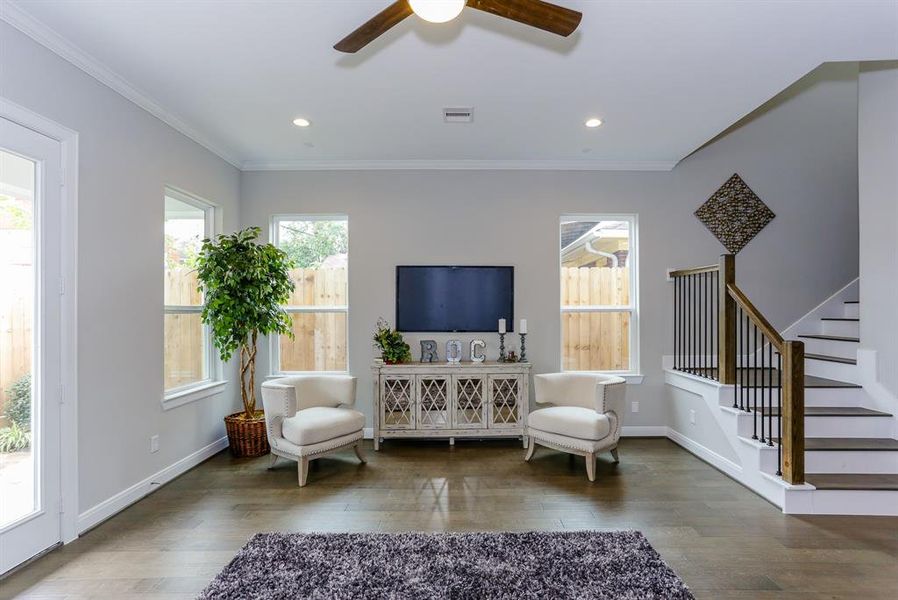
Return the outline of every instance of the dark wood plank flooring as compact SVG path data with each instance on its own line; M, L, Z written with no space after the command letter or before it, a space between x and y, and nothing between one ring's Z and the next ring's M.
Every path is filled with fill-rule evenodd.
M623 439L620 465L612 464L607 454L599 460L596 483L587 482L582 459L540 448L531 463L524 463L521 445L515 441L459 442L452 450L444 443L388 441L378 454L367 448L369 464L360 466L349 452L322 459L310 473L307 488L297 488L295 464L282 460L274 471L267 471L268 458L237 461L221 453L65 547L54 551L0 583L0 597L59 598L173 599L194 597L252 535L261 531L428 531L614 529L640 529L699 598L782 599L894 599L898 590L898 517L796 517L783 515L780 510L665 439Z

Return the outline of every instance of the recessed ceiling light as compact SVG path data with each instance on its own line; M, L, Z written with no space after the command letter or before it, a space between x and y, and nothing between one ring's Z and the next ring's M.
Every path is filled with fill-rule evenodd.
M312 124L311 123L308 119L300 117L293 120L293 124L296 126L301 127L308 127Z
M598 118L589 118L589 119L585 121L585 126L589 128L596 128L602 125L602 120Z

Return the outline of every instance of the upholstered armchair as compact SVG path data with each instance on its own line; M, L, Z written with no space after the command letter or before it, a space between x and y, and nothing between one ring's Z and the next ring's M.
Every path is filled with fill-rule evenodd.
M595 455L609 450L616 463L619 459L617 448L625 406L626 381L620 377L581 373L554 373L534 376L536 403L552 405L529 413L527 431L531 442L525 460L529 461L533 455L537 444L572 454L585 457L588 480L595 481Z
M299 487L306 485L310 461L344 448L353 447L358 458L362 463L366 462L360 451L359 444L363 437L365 418L362 413L353 409L356 392L356 378L348 376L303 376L281 378L263 383L262 394L268 437L272 455L271 468L279 456L297 461Z

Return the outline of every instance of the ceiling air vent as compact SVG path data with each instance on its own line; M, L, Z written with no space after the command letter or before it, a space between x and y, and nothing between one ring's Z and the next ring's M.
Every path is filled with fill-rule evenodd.
M444 121L447 123L469 123L473 122L473 107L456 107L454 108L444 108L443 113Z

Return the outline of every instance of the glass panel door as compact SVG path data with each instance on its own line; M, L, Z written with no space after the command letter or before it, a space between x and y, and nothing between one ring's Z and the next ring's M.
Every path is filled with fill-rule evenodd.
M60 146L58 142L0 117L0 574L60 541L60 413L58 397L60 386L60 287L61 281L60 228Z
M0 282L0 348L0 527L6 526L32 513L36 507L36 474L35 455L32 439L35 429L32 422L33 316L35 284L34 211L36 162L0 149Z

